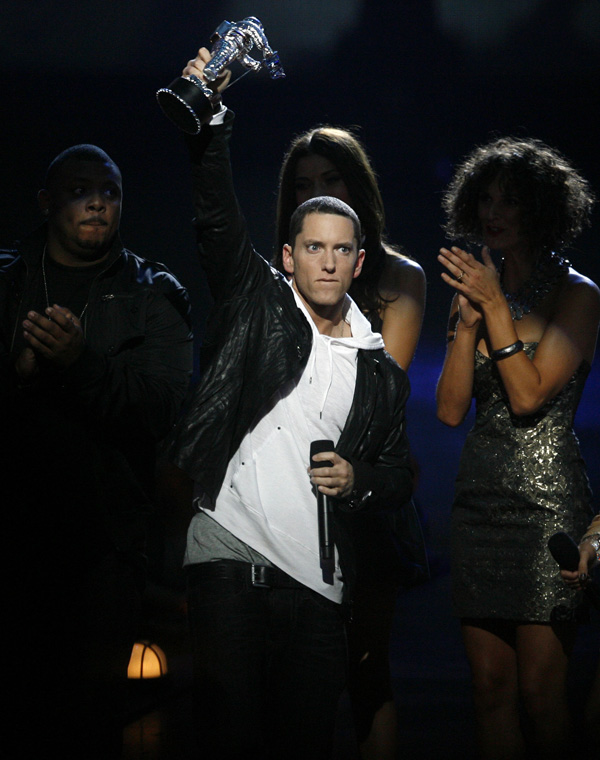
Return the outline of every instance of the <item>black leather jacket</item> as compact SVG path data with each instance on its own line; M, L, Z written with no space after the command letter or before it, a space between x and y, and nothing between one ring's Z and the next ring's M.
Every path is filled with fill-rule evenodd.
M61 535L68 535L70 524L79 523L78 541L100 552L111 546L127 552L140 542L143 531L139 516L149 508L155 457L155 444L172 429L187 389L192 367L192 341L187 293L165 266L144 260L124 248L118 238L114 241L104 267L92 283L83 323L86 345L79 359L61 373L40 363L40 372L30 384L20 383L14 370L15 359L23 346L21 323L32 306L46 235L45 224L4 259L0 274L0 391L4 427L11 432L2 436L7 450L0 458L0 465L7 468L1 483L13 481L21 492L29 495L35 514L55 512L55 522L44 529L53 531L65 514Z
M214 506L229 462L258 413L281 386L299 374L309 358L312 338L311 330L282 275L253 250L234 191L227 144L232 130L233 113L228 112L224 125L203 127L200 137L190 139L199 255L215 300L208 327L205 348L207 359L203 377L177 430L173 451L175 462L193 478L208 498L201 506ZM351 500L336 500L337 542L344 574L347 580L351 565L343 522L356 510L394 510L411 497L412 479L404 420L404 408L410 388L406 374L383 350L367 351L358 351L356 387L352 407L335 450L353 464L356 488Z

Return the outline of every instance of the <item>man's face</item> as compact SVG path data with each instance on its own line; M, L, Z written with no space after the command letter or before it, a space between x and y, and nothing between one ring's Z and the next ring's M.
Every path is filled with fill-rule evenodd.
M352 221L344 216L327 213L311 213L305 217L302 229L293 242L293 247L286 245L283 250L283 262L286 272L293 275L293 285L311 312L321 317L328 317L334 314L341 306L354 278L360 274L364 257L364 250L359 250Z
M50 255L62 264L73 266L86 266L101 260L107 253L119 227L122 197L121 175L117 167L110 162L101 162L82 160L71 160L63 165L49 188L41 191L38 196L40 206L48 215L48 242Z

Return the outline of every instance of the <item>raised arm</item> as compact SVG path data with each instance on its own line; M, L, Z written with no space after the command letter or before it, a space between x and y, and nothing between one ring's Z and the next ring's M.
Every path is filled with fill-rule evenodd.
M198 137L186 137L192 163L193 196L195 211L195 223L200 260L213 296L217 301L233 297L256 287L266 275L268 267L262 258L254 251L248 233L246 224L235 193L229 150L229 141L232 133L234 114L223 109L215 115L211 124L204 125ZM202 47L195 59L189 62L183 71L183 75L193 75L203 79L203 69L210 56L209 51ZM219 80L219 90L224 86L225 80Z
M546 327L540 340L533 361L522 352L498 363L499 370L511 404L511 408L515 414L531 414L553 398L561 391L583 360L592 361L594 354L600 316L600 292L593 282L572 271L561 291L555 313ZM505 334L510 334L510 324L504 328L500 321L494 319L495 310L489 310L490 345L501 347Z
M472 396L475 355L482 315L465 297L456 295L452 302L447 335L447 350L442 372L436 389L437 417L448 426L457 426L462 423L470 408Z
M513 412L518 415L532 414L558 394L583 360L592 361L594 354L600 316L600 292L594 283L572 270L567 274L558 294L552 313L544 322L542 317L528 326L513 322L506 299L501 289L498 275L487 249L483 249L481 262L461 249L454 247L450 250L442 249L440 259L450 274L443 273L444 280L479 309L483 315L491 354L520 340L531 340L539 343L534 358L530 359L522 350L496 362Z

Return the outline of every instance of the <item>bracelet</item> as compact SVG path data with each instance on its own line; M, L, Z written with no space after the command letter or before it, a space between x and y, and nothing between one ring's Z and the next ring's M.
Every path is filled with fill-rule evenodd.
M596 555L596 563L600 563L600 533L589 533L591 534L584 535L579 545L580 549L583 543L589 543L592 547Z
M580 544L581 543L585 541L593 539L600 539L600 531L591 531L587 533L581 538Z
M498 361L504 359L513 355L523 350L524 345L521 340L517 340L516 342L510 345L500 349L491 352L491 359L494 361Z

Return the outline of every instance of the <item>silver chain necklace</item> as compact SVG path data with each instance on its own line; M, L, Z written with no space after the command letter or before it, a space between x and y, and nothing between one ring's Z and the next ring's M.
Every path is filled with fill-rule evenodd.
M551 291L560 279L569 269L570 263L567 259L554 252L548 252L540 255L537 259L532 274L514 293L506 292L503 282L504 268L504 258L500 267L500 283L508 304L513 320L520 320L540 303Z
M47 283L45 263L46 261L46 254L47 244L44 247L42 258L42 274L47 308L50 308L50 302L48 288ZM82 322L89 303L89 294L88 299L85 304L78 318L80 322Z

